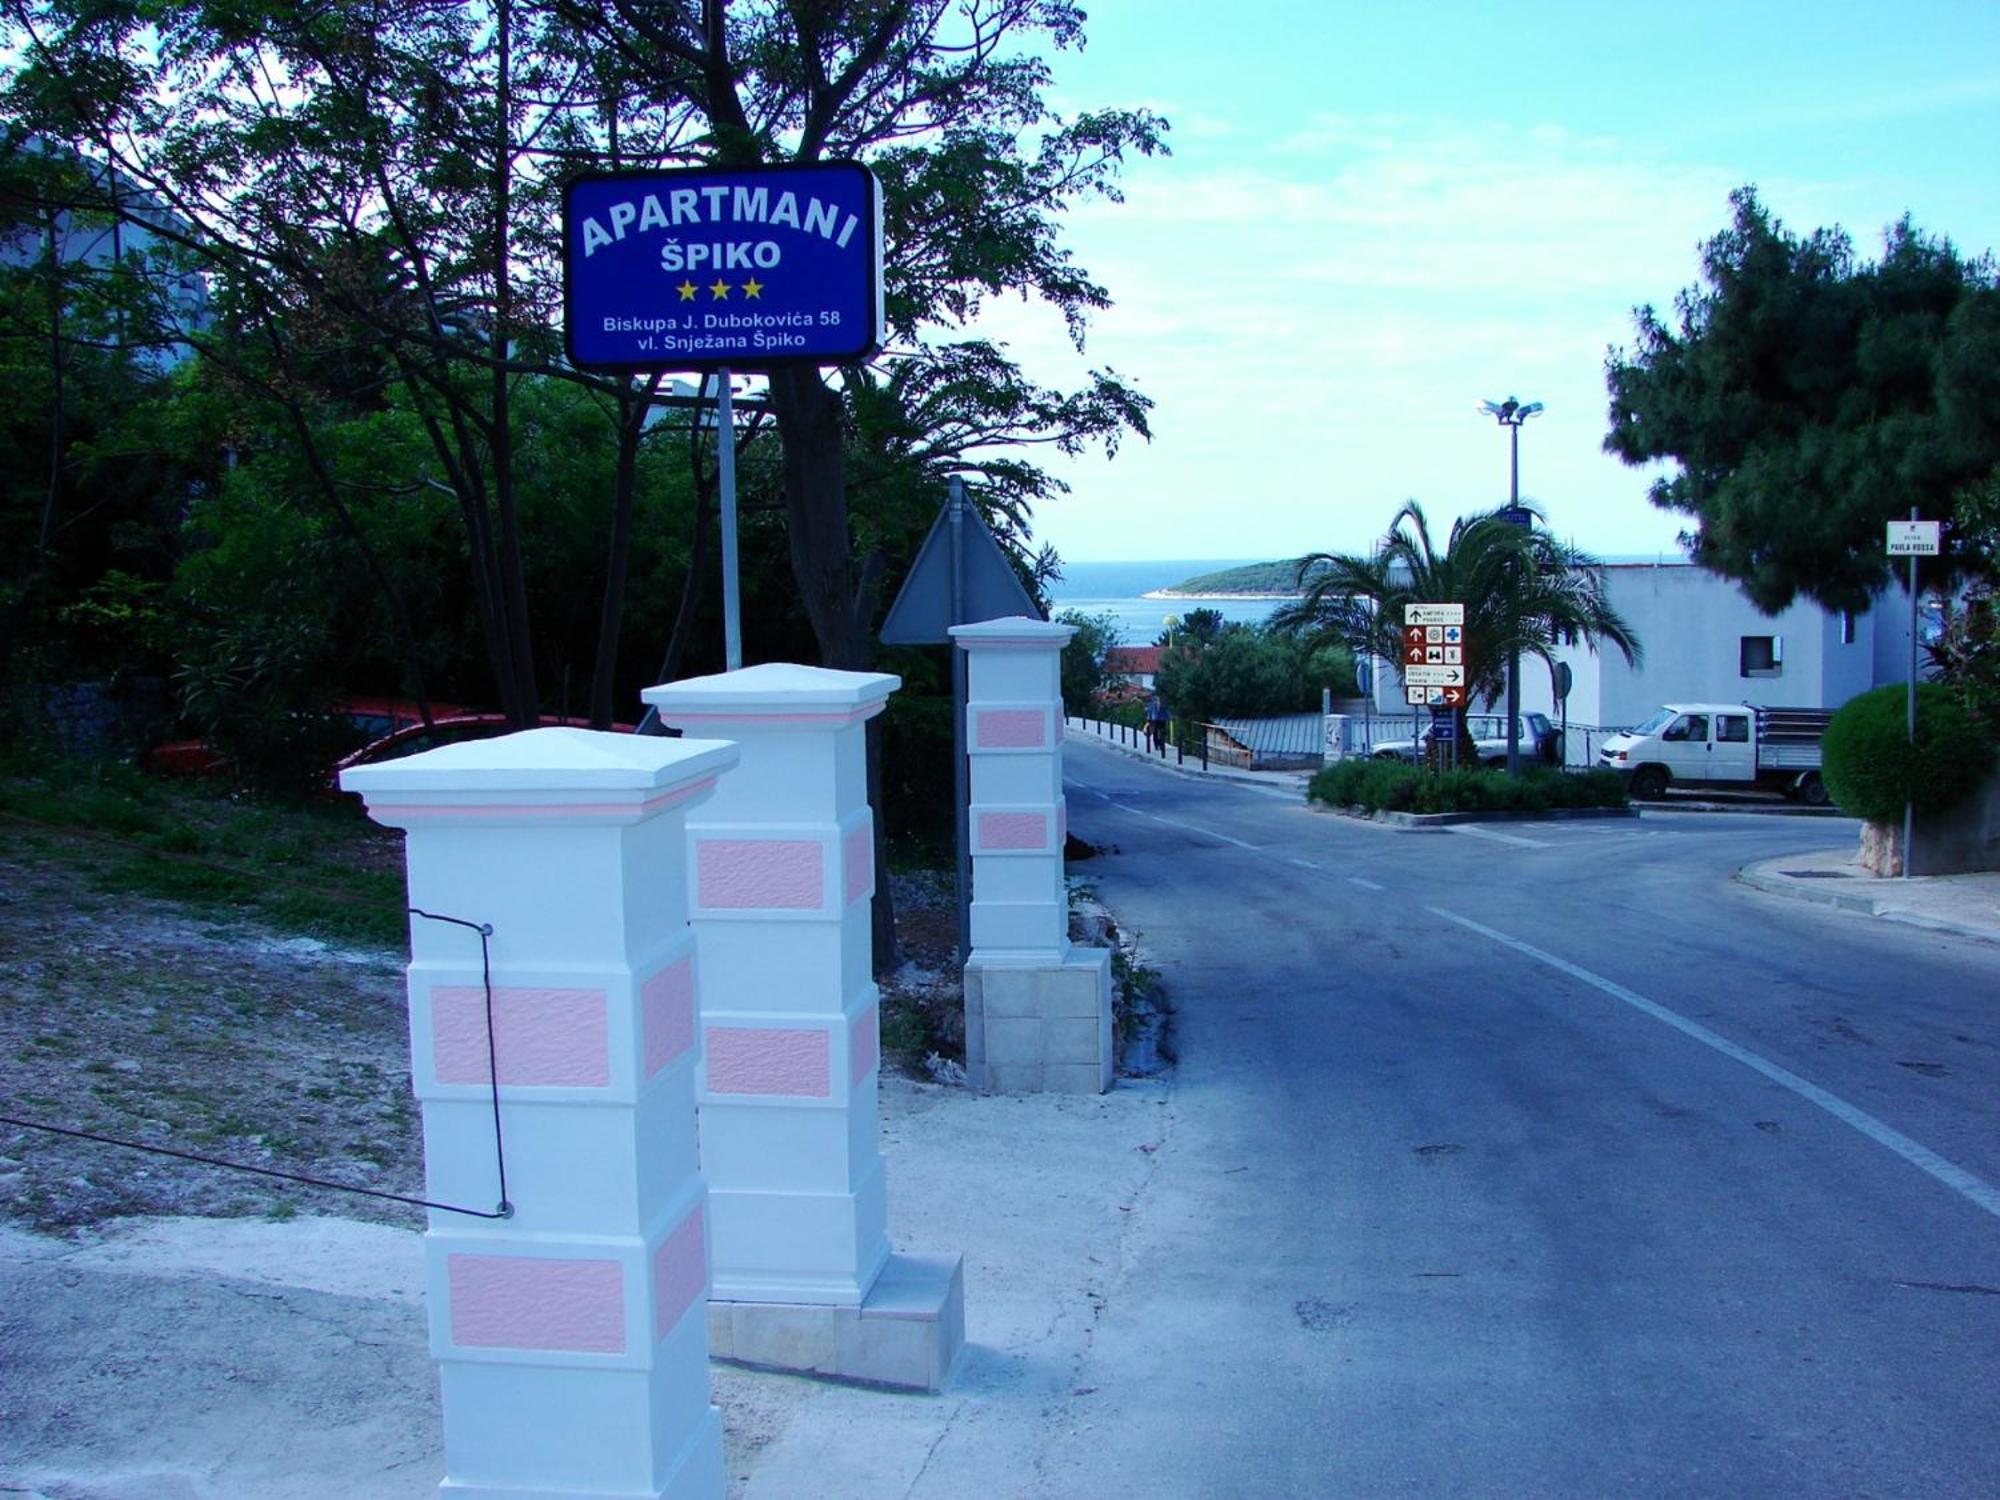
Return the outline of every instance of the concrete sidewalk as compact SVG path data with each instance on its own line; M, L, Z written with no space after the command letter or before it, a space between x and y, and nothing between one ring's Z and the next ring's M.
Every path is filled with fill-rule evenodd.
M1771 893L1833 906L1848 911L2000 943L2000 871L1900 879L1875 876L1856 863L1856 849L1826 850L1768 860L1744 868L1737 877L1745 883Z

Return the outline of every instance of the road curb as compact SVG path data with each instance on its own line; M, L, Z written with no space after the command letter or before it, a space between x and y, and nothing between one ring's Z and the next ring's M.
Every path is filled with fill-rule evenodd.
M1373 813L1321 803L1313 804L1335 815L1413 831L1426 831L1458 824L1496 822L1533 822L1630 818L1638 815L1634 808L1562 808L1537 811L1521 810L1466 811L1425 814L1383 809Z
M1797 804L1775 805L1704 801L1689 802L1675 801L1635 801L1631 804L1635 810L1645 813L1695 813L1820 818L1851 818L1849 814L1834 806L1812 807Z
M1915 911L1893 899L1829 887L1830 883L1790 876L1770 870L1771 865L1796 861L1796 856L1739 868L1734 878L1741 883L1768 894L1913 927L2000 944L2000 928L1968 923Z

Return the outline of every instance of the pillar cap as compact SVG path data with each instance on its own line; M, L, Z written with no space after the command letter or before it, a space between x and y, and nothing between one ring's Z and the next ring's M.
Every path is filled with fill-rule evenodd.
M1068 643L1077 627L1021 616L1016 616L948 628L955 643L962 649L970 650L990 647L1059 649Z
M376 820L391 823L399 810L419 811L431 820L456 814L471 822L499 815L534 813L590 821L605 817L624 822L705 789L716 775L737 763L738 747L725 741L663 738L550 726L446 746L380 764L352 767L340 773L341 788L362 795Z
M641 698L658 709L661 719L676 727L763 723L781 727L836 728L874 716L902 681L894 674L844 671L787 663L767 663L728 672L657 685L643 690Z

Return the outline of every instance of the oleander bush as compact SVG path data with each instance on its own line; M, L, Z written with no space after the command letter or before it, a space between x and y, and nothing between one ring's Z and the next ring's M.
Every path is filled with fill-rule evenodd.
M1915 745L1909 738L1906 685L1891 684L1855 697L1833 715L1822 740L1822 774L1829 794L1846 814L1872 822L1889 823L1900 820L1907 800L1921 816L1947 811L1969 798L1983 782L1994 760L1994 745L1985 727L1972 715L1962 698L1940 683L1918 684Z
M1575 773L1534 766L1513 777L1504 771L1468 768L1439 773L1401 761L1354 758L1331 765L1312 778L1307 797L1337 808L1359 807L1368 812L1395 811L1426 813L1475 811L1540 812L1554 809L1625 806L1627 799L1622 778L1604 768Z

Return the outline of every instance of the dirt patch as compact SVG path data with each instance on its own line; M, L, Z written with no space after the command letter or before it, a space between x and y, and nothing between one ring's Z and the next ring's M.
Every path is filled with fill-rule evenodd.
M7 1115L407 1195L422 1189L422 1150L410 1080L401 954L348 949L246 923L191 915L172 903L99 892L87 865L0 855L0 1093ZM122 1215L286 1215L304 1208L414 1227L423 1221L417 1209L346 1194L337 1195L15 1126L0 1125L0 1215L32 1228L59 1233Z

